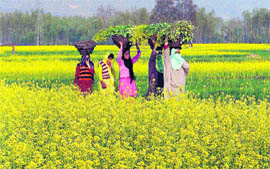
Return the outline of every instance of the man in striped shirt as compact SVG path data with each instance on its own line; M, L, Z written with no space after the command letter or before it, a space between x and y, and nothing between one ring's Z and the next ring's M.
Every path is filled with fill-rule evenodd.
M114 86L115 81L114 76L113 63L114 55L111 53L108 57L103 60L99 62L98 66L99 68L99 73L98 71L100 82L100 89L102 92L109 93L113 93L115 90L115 84Z

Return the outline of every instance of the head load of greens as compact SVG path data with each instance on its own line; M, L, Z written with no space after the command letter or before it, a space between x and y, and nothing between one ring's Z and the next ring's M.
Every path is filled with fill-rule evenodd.
M107 41L110 38L112 38L114 43L119 47L119 43L121 40L124 44L128 44L131 45L136 43L137 42L143 44L141 45L146 45L149 39L155 39L157 43L157 45L163 45L166 38L168 42L172 44L179 44L180 46L185 43L187 43L192 40L193 36L193 32L194 26L188 21L177 21L173 23L162 23L146 25L133 26L131 25L122 25L112 26L106 29L99 32L94 36L94 40L97 42Z

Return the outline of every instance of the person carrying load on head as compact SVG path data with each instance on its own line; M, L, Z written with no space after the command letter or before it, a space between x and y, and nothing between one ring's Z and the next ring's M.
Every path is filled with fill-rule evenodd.
M148 42L152 50L151 56L149 60L148 66L149 80L149 85L148 90L146 96L147 97L152 96L150 95L154 94L154 96L160 96L162 93L164 85L163 70L163 66L164 62L162 52L163 54L163 45L156 47L156 36L152 37L154 38L148 40Z
M164 94L167 99L172 96L177 96L181 93L185 93L185 88L186 80L189 70L189 65L180 54L181 47L179 41L175 43L171 43L165 42L164 49Z
M119 65L120 74L119 81L119 86L120 96L121 94L122 98L125 98L129 96L133 97L137 96L137 91L135 81L135 75L133 71L133 66L137 61L141 55L141 52L139 47L137 43L136 45L137 49L137 54L135 57L131 58L130 55L130 47L132 46L125 44L122 43L124 42L119 42L120 46L120 49L118 54L117 61ZM128 47L123 47L126 46Z
M84 41L76 43L75 46L78 50L82 56L81 58L81 62L77 64L76 69L75 77L74 81L74 85L79 87L81 91L84 95L91 94L92 92L92 88L94 77L95 72L94 68L94 64L90 61L90 55L93 51L96 45L95 41L91 40L86 40L88 41Z
M114 93L115 89L114 83L115 81L114 74L115 70L113 68L113 63L114 55L112 53L107 57L103 59L103 60L99 62L98 66L99 70L98 73L100 82L99 89L100 87L100 91L107 93Z

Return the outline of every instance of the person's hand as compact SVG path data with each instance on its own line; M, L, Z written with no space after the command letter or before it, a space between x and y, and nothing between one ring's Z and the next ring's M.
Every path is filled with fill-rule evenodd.
M105 89L107 87L103 80L102 79L101 84L103 89Z
M90 69L91 69L90 62L88 58L90 56L85 56L87 57L86 62L87 67Z
M87 67L90 69L91 69L91 67L88 59L86 62Z

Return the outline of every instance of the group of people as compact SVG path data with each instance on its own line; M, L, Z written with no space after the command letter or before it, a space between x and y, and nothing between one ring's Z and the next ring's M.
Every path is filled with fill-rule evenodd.
M161 46L155 45L155 40L152 40L152 45L150 45L152 49L152 53L149 62L149 87L146 96L162 96L164 93L164 97L167 98L181 94L179 93L184 93L185 89L186 78L189 71L189 65L182 57L180 53L181 47L171 47L167 42ZM131 97L137 96L137 90L135 82L136 78L133 69L133 65L137 62L141 55L140 47L136 43L137 51L137 55L131 58L129 49L123 49L123 43L119 41L120 47L117 58L117 62L119 66L119 91L122 98ZM74 82L75 86L78 86L83 94L86 95L92 92L92 86L94 82L94 77L95 71L93 62L90 61L90 55L83 55L80 62L76 68L76 72ZM115 55L111 54L105 58L101 61L98 64L99 87L102 92L109 93L115 93L115 71L113 68L112 63Z

